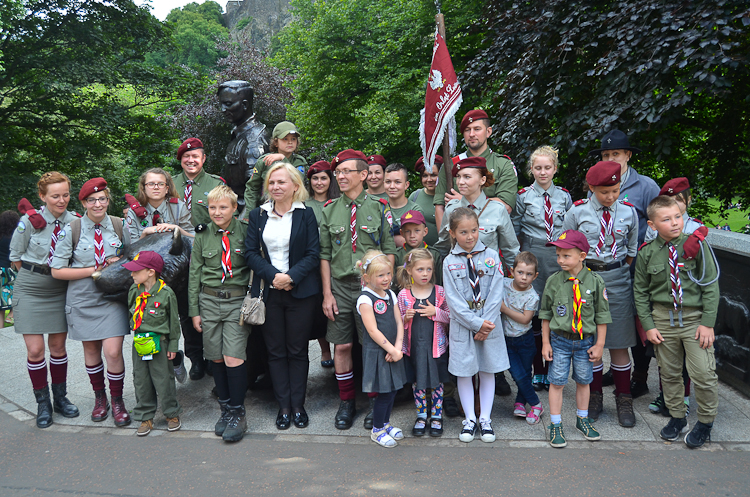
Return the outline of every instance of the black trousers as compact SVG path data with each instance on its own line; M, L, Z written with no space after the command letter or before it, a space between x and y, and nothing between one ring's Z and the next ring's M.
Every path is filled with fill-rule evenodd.
M316 297L312 296L302 299L296 299L287 291L271 289L266 300L266 323L261 327L268 355L268 366L275 396L281 409L304 407L309 366L308 344L313 322L312 316L315 311Z

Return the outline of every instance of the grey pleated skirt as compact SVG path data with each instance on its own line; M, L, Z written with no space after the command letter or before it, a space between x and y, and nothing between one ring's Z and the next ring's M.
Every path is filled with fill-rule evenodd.
M65 313L67 281L54 279L51 275L44 275L21 268L14 283L13 307L15 324L14 323L15 332L21 334L47 334L66 333L68 330Z
M94 341L108 338L129 335L129 315L125 305L105 300L101 291L96 287L93 279L89 277L79 280L69 281L65 311L67 318L69 338L78 341Z
M635 312L633 294L629 266L625 265L614 270L597 272L605 282L612 321L607 327L606 341L604 347L608 349L625 349L636 345L637 335L635 324Z

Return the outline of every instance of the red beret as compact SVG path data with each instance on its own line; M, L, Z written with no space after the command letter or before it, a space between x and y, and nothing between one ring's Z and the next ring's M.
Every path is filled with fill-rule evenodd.
M107 187L107 183L105 179L100 177L96 177L98 178L93 178L84 183L80 190L78 195L79 201L83 202L84 199L95 193L104 191Z
M557 240L546 243L546 246L556 246L564 249L577 248L583 252L588 253L590 246L586 237L584 234L576 230L567 230L559 236Z
M415 169L418 173L422 173L426 171L424 164L424 157L420 157L417 161L415 165ZM442 166L444 162L442 156L436 155L434 162L438 169Z
M331 164L325 160L321 160L316 162L308 169L307 174L307 178L309 179L315 174L326 171L331 171Z
M587 171L586 179L587 183L592 186L613 186L621 182L621 167L619 163L612 161L599 161Z
M189 138L182 143L178 149L177 154L177 160L179 161L184 153L189 150L198 149L203 149L204 145L200 139L193 137Z
M387 162L385 158L381 155L376 154L374 155L367 156L367 159L368 165L379 165L383 167L384 170L387 166Z
M331 162L331 166L333 171L341 164L349 160L361 160L367 163L367 158L361 151L357 151L352 149L347 149L340 152Z
M461 122L460 128L460 132L463 133L467 126L477 120L484 119L489 120L489 117L485 111L481 109L476 109L470 111L466 113Z
M486 159L482 157L476 156L472 156L474 157L469 157L459 160L453 168L452 171L454 178L460 170L470 168L482 169L486 169Z
M679 177L667 181L660 191L659 195L673 196L686 190L690 188L690 185L688 179L684 177Z
M154 269L158 274L162 272L164 264L163 258L157 252L151 251L140 251L133 258L133 260L122 265L123 268L129 271L137 271L143 269Z
M402 216L400 220L400 224L402 227L406 224L419 224L426 225L426 222L424 216L421 212L414 210L409 210Z

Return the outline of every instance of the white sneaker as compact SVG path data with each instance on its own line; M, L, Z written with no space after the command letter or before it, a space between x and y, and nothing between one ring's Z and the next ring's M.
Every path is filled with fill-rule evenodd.
M391 448L397 446L398 444L388 433L384 427L379 430L373 428L371 432L371 440L375 442L381 446L387 448Z
M475 421L471 420L462 420L463 429L459 435L459 440L463 442L468 443L474 440L477 425Z
M401 429L393 426L389 423L387 423L384 427L387 433L395 440L400 440L404 439L404 435Z
M491 420L485 419L480 419L481 433L481 441L487 443L491 443L495 441L496 437L491 425Z

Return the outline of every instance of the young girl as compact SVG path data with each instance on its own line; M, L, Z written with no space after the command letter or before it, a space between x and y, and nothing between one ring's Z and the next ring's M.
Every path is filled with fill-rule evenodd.
M520 242L522 251L528 251L535 255L538 261L538 277L534 280L533 287L539 296L543 295L546 280L559 270L556 258L555 247L545 247L548 241L556 240L561 233L565 214L572 205L571 196L566 189L554 185L553 180L558 168L558 151L550 146L541 146L531 154L528 164L528 173L535 179L531 186L521 189L517 194L516 206L511 216L515 230ZM549 389L549 382L547 378L547 365L542 359L541 353L542 343L541 321L535 316L532 322L536 347L536 352L533 359L534 373L532 383L535 390Z
M448 327L450 315L443 287L434 284L434 258L428 249L419 248L410 251L405 258L404 266L397 269L399 284L403 289L398 294L398 306L404 321L404 331L403 352L410 357L411 375L414 379L412 387L418 414L412 433L416 436L422 436L426 433L427 417L427 389L432 389L431 408L430 435L436 437L442 436L442 411L444 383L450 379L446 359Z
M490 418L494 396L494 374L510 368L502 328L495 329L500 317L500 308L503 297L503 276L497 251L485 246L479 239L479 224L477 214L468 208L460 207L450 212L449 229L453 247L443 263L443 275L447 302L450 309L450 342L449 372L456 376L459 394L466 417L458 440L469 443L473 440L477 429L477 421L474 409L474 390L471 377L479 373L479 385L481 438L483 442L493 442L495 437Z
M132 244L148 235L159 232L172 231L179 229L182 235L194 237L195 231L191 221L191 212L180 198L171 176L161 168L153 168L144 172L139 178L137 198L127 197L130 208L127 213L126 222Z
M379 393L373 405L373 426L370 439L386 448L395 447L404 436L400 429L392 426L389 421L396 393L406 382L402 358L403 336L404 330L395 294L390 290L392 275L392 266L387 256L379 251L370 249L357 264L365 286L356 303L357 310L361 317L367 333L362 339L363 367L363 391Z

